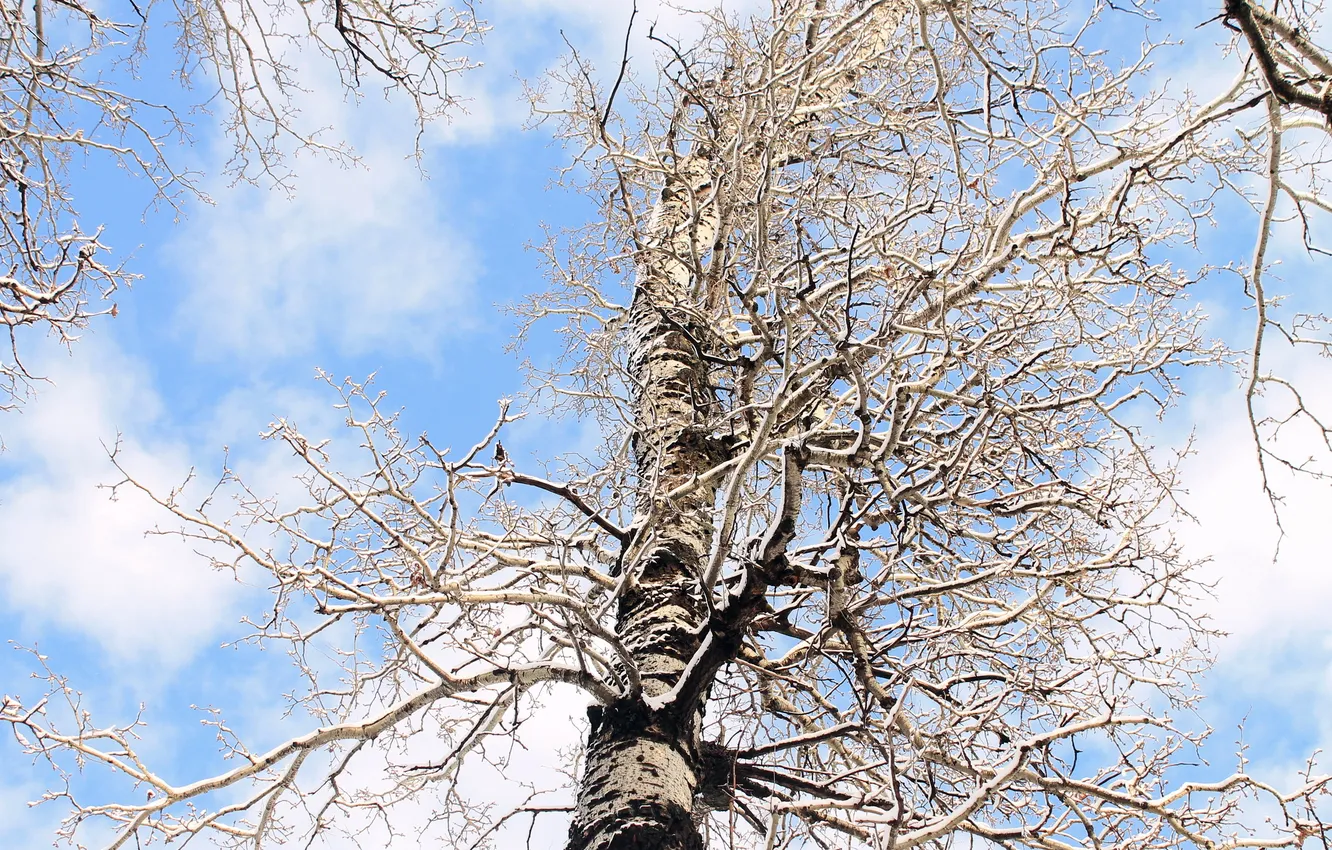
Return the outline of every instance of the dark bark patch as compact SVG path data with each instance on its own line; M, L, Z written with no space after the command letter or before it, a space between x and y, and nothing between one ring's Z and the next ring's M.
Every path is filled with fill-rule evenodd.
M692 812L679 805L661 805L653 801L629 800L625 807L606 817L571 829L567 850L702 850L704 844L693 820Z

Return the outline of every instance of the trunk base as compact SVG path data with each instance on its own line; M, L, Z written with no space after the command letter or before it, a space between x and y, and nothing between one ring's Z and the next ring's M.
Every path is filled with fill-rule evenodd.
M576 814L566 850L702 850L703 842L695 822L693 809L697 778L689 756L679 744L651 726L647 718L623 705L588 712L593 721Z

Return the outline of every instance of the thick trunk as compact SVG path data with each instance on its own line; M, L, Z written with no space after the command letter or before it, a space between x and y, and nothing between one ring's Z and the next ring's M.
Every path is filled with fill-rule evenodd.
M633 655L643 692L589 712L592 724L576 814L570 831L569 850L692 850L704 846L693 816L698 779L700 699L666 700L700 646L707 611L699 578L711 547L714 488L706 485L672 499L665 495L689 486L711 463L705 422L713 396L699 350L699 334L689 332L700 258L711 248L717 222L705 162L696 158L669 182L658 210L653 243L645 255L630 318L635 337L629 365L637 389L633 446L638 477L639 545L619 605L616 630Z
M677 730L658 728L642 710L640 702L634 699L591 713L593 721L579 796L579 806L568 844L569 850L695 850L704 847L693 816L697 779L693 763L696 756L677 738Z

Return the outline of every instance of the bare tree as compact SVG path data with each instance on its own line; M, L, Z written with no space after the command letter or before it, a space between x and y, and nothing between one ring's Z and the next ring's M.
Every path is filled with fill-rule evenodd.
M1205 337L1188 297L1198 277L1165 261L1166 249L1189 243L1242 172L1282 173L1284 156L1250 122L1278 127L1294 104L1257 61L1207 104L1145 93L1151 54L1110 57L1090 47L1099 20L1064 21L1047 2L777 0L767 18L712 16L696 44L663 44L661 73L643 81L621 69L605 92L576 55L551 85L569 93L562 106L536 101L576 153L571 177L602 201L599 221L548 245L552 287L521 309L530 321L564 321L565 368L533 375L529 405L595 416L605 440L596 458L566 457L537 472L501 448L502 430L522 413L505 404L491 433L459 455L401 432L378 394L361 384L341 384L342 403L368 463L360 475L286 421L269 432L305 462L306 504L286 508L224 475L239 515L192 509L180 490L153 497L185 523L182 533L228 553L216 565L261 573L277 595L250 638L288 645L307 683L295 697L314 717L310 730L266 751L251 751L220 718L214 722L235 768L185 785L168 783L135 752L141 724L97 726L54 672L49 700L2 709L25 750L67 771L70 758L112 769L139 789L122 803L86 803L70 780L49 795L71 806L62 834L72 842L92 820L114 829L113 847L209 832L220 845L250 846L393 820L395 807L425 800L431 830L460 846L486 846L516 817L569 817L568 848L790 847L1293 848L1327 836L1316 805L1330 781L1309 771L1303 786L1280 792L1237 770L1204 782L1180 773L1205 735L1174 719L1192 709L1209 634L1194 604L1203 591L1171 539L1177 472L1144 439L1138 423L1173 404L1183 369L1243 355ZM571 788L534 788L524 804L502 812L468 796L468 766L482 759L503 770L502 741L521 741L543 693L574 687L590 702L585 746L564 764ZM1261 835L1249 830L1242 806L1254 800L1278 812ZM312 650L336 634L344 663L330 671ZM1262 251L1243 275L1258 288Z
M1332 427L1305 400L1300 388L1287 377L1271 372L1263 357L1270 336L1295 347L1311 349L1324 356L1329 355L1328 317L1317 311L1298 310L1284 318L1274 309L1291 293L1273 292L1265 277L1272 231L1285 214L1299 222L1303 244L1310 254L1326 257L1329 252L1318 244L1312 223L1321 212L1332 211L1320 173L1327 164L1328 133L1332 125L1332 56L1311 39L1321 6L1304 2L1268 9L1250 0L1225 0L1222 19L1240 33L1250 50L1245 71L1257 78L1257 99L1266 113L1265 120L1239 132L1249 153L1258 161L1263 193L1254 200L1260 214L1251 257L1246 273L1246 293L1254 304L1255 330L1247 355L1246 401L1264 489L1270 499L1280 526L1279 497L1270 480L1271 466L1326 479L1328 474L1308 457L1293 457L1279 451L1270 438L1293 423L1311 427L1326 447L1332 448ZM1262 409L1258 398L1267 390L1280 400Z
M120 259L109 260L100 225L90 226L76 211L78 172L85 164L113 165L146 181L154 201L174 205L187 197L203 198L196 174L178 169L171 156L190 130L182 114L205 104L216 112L235 148L227 170L236 178L284 181L283 156L296 149L312 147L341 158L354 153L300 118L296 97L302 84L301 67L317 56L332 64L346 89L357 92L366 81L378 81L403 93L414 104L420 127L457 104L448 79L470 65L463 48L483 31L468 4L441 8L428 0L256 3L249 0L189 0L168 5L130 2L118 10L127 20L111 21L102 5L72 0L7 0L0 8L0 325L8 330L8 351L0 359L0 408L18 400L29 377L14 333L22 326L45 328L66 342L93 317L115 311L109 297L136 277ZM147 60L148 44L174 37L178 63L174 72L186 102L154 102L135 92L163 81L134 79Z

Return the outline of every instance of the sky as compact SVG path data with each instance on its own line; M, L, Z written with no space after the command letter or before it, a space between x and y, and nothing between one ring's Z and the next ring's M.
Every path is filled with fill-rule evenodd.
M30 367L47 379L20 411L0 415L0 639L0 693L32 693L33 646L52 668L74 681L97 716L127 718L145 704L150 725L144 747L183 779L216 763L212 736L189 706L225 705L232 720L261 739L280 737L284 659L225 648L243 614L263 606L266 593L214 571L181 540L144 533L169 523L156 506L114 485L107 449L117 445L122 465L156 487L217 475L224 456L261 492L292 493L292 461L257 436L278 416L313 434L331 434L341 427L334 396L315 373L374 379L402 412L406 432L428 431L439 444L470 444L493 422L497 401L521 389L520 358L545 356L540 336L525 354L507 351L515 323L500 308L544 287L537 255L526 246L541 239L542 227L579 224L592 212L587 200L550 184L567 155L542 128L530 129L519 77L533 78L565 49L560 33L604 69L617 61L629 9L615 1L499 0L479 7L493 28L476 54L486 64L461 80L467 112L427 131L421 166L411 159L411 120L402 107L371 95L358 104L315 86L302 107L356 145L364 164L350 168L305 155L294 160L293 192L229 183L217 174L224 147L202 118L196 145L179 153L205 171L212 204L188 203L177 214L125 202L139 191L118 175L84 174L83 208L107 222L106 242L131 254L142 280L117 298L119 317L96 322L69 351L39 336L27 339ZM1179 521L1178 536L1216 582L1215 596L1198 603L1229 636L1215 643L1216 665L1203 682L1202 720L1217 729L1208 757L1224 772L1232 765L1241 721L1253 773L1278 780L1291 777L1311 750L1332 745L1332 687L1332 574L1321 533L1332 498L1325 485L1289 481L1281 545L1261 495L1232 373L1191 377L1185 402L1155 428L1159 446L1178 446L1192 432L1195 454L1186 464L1187 505L1197 522ZM0 847L48 847L59 806L29 807L52 783L51 773L0 742ZM1173 85L1208 86L1233 74L1211 31L1193 28L1212 15L1208 2L1172 3L1172 29L1186 44L1157 71ZM545 421L526 425L509 445L512 454L545 451L578 439L578 422ZM1287 279L1316 285L1328 274L1288 240L1278 243ZM1214 328L1234 334L1249 317L1223 292L1208 300ZM534 769L549 761L578 705L555 705L547 750L528 754ZM687 38L689 25L673 11L642 1L641 19ZM1326 362L1290 359L1289 367L1330 397ZM1204 251L1234 233L1204 234Z

